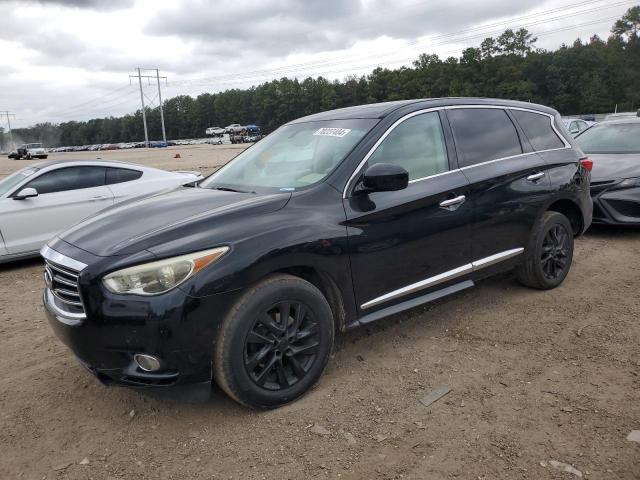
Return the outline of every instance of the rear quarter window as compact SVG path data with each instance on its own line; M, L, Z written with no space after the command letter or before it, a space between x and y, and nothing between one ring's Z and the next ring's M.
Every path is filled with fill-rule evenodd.
M106 181L107 185L115 184L120 183L131 181L139 179L142 175L141 171L129 169L108 167L106 175Z
M520 154L523 152L517 131L512 121L503 109L476 108L448 109L447 114L453 132L460 168L484 162Z
M563 148L565 145L553 128L551 124L551 118L546 115L531 112L516 110L512 110L511 112L524 132L534 150L539 151L559 148ZM570 127L573 127L573 121Z

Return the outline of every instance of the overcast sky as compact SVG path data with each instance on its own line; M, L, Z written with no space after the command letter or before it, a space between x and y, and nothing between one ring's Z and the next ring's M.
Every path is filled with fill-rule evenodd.
M485 36L495 36L505 28L525 26L539 38L537 46L551 49L579 38L588 39L594 32L606 39L612 23L637 1L549 0L252 0L54 0L14 1L0 0L0 110L9 110L17 115L11 126L18 127L44 121L57 122L125 114L140 107L138 84L129 86L129 77L137 67L158 68L168 79L168 85L163 85L163 97L246 87L283 76L303 78L309 75L343 79L346 75L367 73L377 66L396 67L410 64L420 52L437 53L442 57L457 56L466 46L477 46ZM145 82L146 102L157 105L156 87ZM6 126L6 120L0 117L0 126Z

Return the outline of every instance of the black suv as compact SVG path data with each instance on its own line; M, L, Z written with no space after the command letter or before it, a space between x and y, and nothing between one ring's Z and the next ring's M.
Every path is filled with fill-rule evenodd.
M116 206L64 232L41 250L46 262L44 301L51 325L80 361L105 383L160 388L181 385L210 387L213 378L236 401L255 408L271 408L294 400L316 383L327 363L336 331L353 328L472 286L477 279L514 268L521 283L539 289L556 288L565 278L571 265L574 237L584 232L591 222L592 206L589 190L591 163L575 145L555 110L534 104L499 100L458 98L391 102L329 111L290 122L249 149L194 188L182 188Z

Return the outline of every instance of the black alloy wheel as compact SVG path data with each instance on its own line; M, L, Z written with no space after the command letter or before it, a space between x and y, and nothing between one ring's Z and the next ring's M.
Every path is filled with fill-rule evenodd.
M520 282L527 286L538 289L553 289L562 283L568 274L571 267L574 247L574 238L573 229L567 217L560 212L552 211L546 211L533 228L528 244L523 254L522 262L515 271Z
M249 376L258 386L271 390L279 390L293 386L304 378L315 362L320 342L320 332L309 308L301 302L279 302L255 320L254 324L247 336L245 345L244 364Z
M333 312L327 300L317 287L303 278L277 272L246 289L221 322L214 347L213 370L215 381L231 398L246 406L261 409L274 408L290 402L303 395L318 381L328 362L333 345L335 329Z
M548 279L553 280L563 273L567 266L569 250L569 239L570 235L562 224L554 224L543 239L541 260L543 273Z

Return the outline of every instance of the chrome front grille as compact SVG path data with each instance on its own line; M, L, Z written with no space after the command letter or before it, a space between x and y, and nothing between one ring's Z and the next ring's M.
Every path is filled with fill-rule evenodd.
M45 245L40 252L45 261L44 279L46 284L44 295L44 302L49 311L55 314L58 319L70 325L75 325L83 321L86 317L78 282L80 272L86 268L86 264L62 254Z
M72 314L84 314L84 309L78 285L78 276L79 272L68 267L62 266L45 258L45 283L55 298L58 308Z

